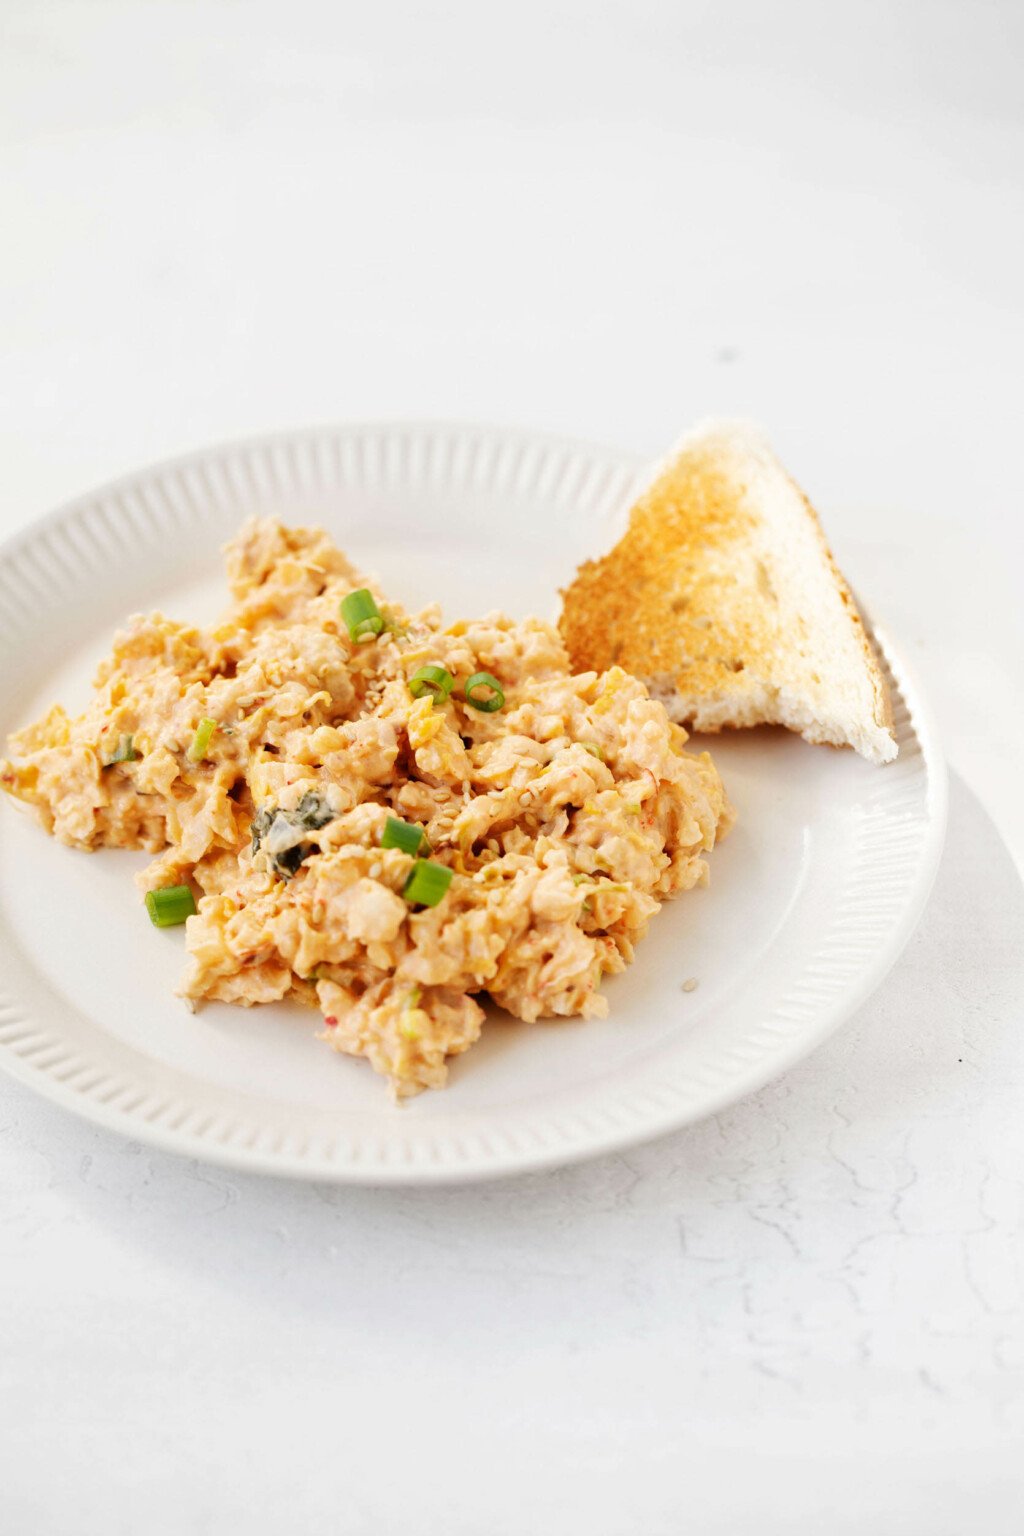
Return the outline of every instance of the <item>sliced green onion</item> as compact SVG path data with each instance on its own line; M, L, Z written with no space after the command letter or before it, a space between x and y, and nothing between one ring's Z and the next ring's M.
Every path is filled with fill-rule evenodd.
M132 734L122 734L119 739L118 744L113 754L103 759L103 766L109 766L123 762L138 760L140 754L135 751Z
M384 626L384 630L398 638L403 638L407 636L408 630L405 624L400 622L389 609L381 610Z
M386 821L380 844L382 849L396 848L410 855L416 855L427 838L422 827L405 822L389 815Z
M210 717L203 717L198 724L187 752L188 759L194 763L200 762L205 758L213 735L217 728L217 722Z
M498 681L489 672L481 671L471 676L465 685L464 694L465 702L481 712L495 712L501 709L505 701L504 693ZM481 689L487 690L478 697L476 691Z
M580 743L586 751L602 762L605 760L604 753L600 746L596 743L587 741Z
M345 597L340 604L341 615L347 627L351 639L357 643L365 642L380 634L384 627L384 619L371 593L366 589L358 589Z
M145 903L152 922L156 927L166 927L180 925L190 916L196 914L196 906L191 889L186 885L179 885L146 892Z
M404 886L402 894L405 900L411 904L420 904L431 907L436 906L442 900L448 889L453 876L452 870L446 866L424 859L418 859Z
M409 680L409 688L413 698L418 698L429 692L437 702L443 703L449 696L454 685L454 678L446 668L433 664L427 664L417 670Z

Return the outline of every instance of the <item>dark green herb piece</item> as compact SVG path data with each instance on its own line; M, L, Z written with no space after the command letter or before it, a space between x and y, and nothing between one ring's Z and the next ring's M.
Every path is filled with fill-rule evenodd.
M265 807L258 811L251 824L252 849L253 854L262 849L273 872L283 879L290 879L306 859L316 851L313 845L305 841L304 832L319 829L335 818L335 813L323 796L315 792L306 792L292 812L275 807Z

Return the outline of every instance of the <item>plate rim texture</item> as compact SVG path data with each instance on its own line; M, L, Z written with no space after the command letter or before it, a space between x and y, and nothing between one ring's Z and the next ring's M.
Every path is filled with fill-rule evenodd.
M38 1017L32 1001L0 975L0 1068L88 1121L157 1148L243 1171L363 1185L458 1183L567 1164L645 1141L721 1111L780 1075L820 1044L871 995L892 967L917 924L934 881L944 840L947 794L946 769L929 707L905 658L880 626L872 629L892 686L901 756L878 773L878 792L903 823L863 827L857 855L867 867L884 837L885 880L846 890L824 941L808 955L782 1000L751 1024L745 1045L702 1081L659 1077L630 1100L562 1110L560 1120L528 1115L515 1135L507 1127L452 1133L398 1108L390 1134L363 1136L342 1124L330 1135L245 1120L244 1107L182 1101L142 1081L100 1069L61 1035L60 1019ZM195 450L128 473L45 514L0 544L0 661L15 656L20 622L41 603L53 604L96 563L129 545L143 554L170 531L183 536L212 502L245 516L246 500L282 494L325 495L333 484L386 494L414 484L442 491L446 485L485 495L535 494L566 508L583 506L608 519L626 506L644 471L644 461L630 453L547 432L453 421L395 420L358 421L262 435Z

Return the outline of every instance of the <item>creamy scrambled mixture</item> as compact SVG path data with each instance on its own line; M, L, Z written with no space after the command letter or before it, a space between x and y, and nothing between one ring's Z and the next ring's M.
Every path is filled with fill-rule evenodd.
M710 757L683 753L684 733L636 680L619 669L573 676L556 629L532 618L517 624L500 613L444 627L436 606L410 618L355 572L324 532L262 520L249 522L225 551L233 603L221 623L205 632L157 614L132 619L97 674L94 697L83 715L71 719L60 706L14 736L0 772L5 789L36 808L53 836L76 848L143 848L157 855L139 879L150 901L185 902L189 963L182 995L249 1005L289 997L320 1007L326 1039L336 1050L367 1058L400 1097L445 1083L448 1057L466 1050L481 1034L483 991L521 1020L606 1013L600 978L624 970L660 901L707 880L706 855L732 818ZM350 634L353 593L381 619ZM489 683L466 692L477 673L488 673Z

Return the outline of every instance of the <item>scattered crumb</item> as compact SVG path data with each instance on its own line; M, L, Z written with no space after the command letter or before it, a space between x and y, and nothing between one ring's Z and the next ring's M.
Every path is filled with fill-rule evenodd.
M689 977L682 985L682 990L687 993L691 993L696 990L699 984L698 978L694 977Z

